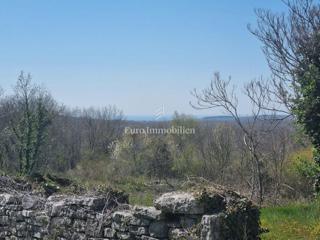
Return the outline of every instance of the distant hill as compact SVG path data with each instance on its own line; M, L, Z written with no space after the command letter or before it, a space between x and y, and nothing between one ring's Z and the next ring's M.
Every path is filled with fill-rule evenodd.
M167 115L157 118L155 116L149 115L129 115L125 116L125 119L129 121L143 122L144 121L148 122L153 121L151 122L164 121L168 121L172 120L173 116L171 115ZM230 116L222 116L224 115L218 116L201 116L193 115L192 117L201 121L203 120L206 121L233 121L233 118ZM248 117L244 117L244 119L246 118Z
M129 115L125 116L125 119L129 121L140 122L158 122L169 121L173 119L172 115L166 115L159 118L154 117L156 116L148 115ZM230 122L234 121L233 117L231 116L224 115L210 116L201 116L193 115L192 117L200 121L206 121L225 122ZM249 120L253 117L251 116L242 116L239 118L243 121ZM272 118L272 116L266 116L268 115L264 116L265 119ZM278 116L279 118L285 116Z
M150 122L148 121L168 121L172 120L172 116L168 115L163 116L158 118L156 116L148 115L126 115L125 118L126 120L131 121L135 121L139 122L144 121Z
M210 121L234 121L233 117L231 116L226 116L220 115L222 116L210 116L202 117L201 120ZM246 118L248 117L243 117Z
M222 122L234 121L233 117L231 116L226 116L220 115L222 116L209 116L201 118L202 120L207 121L224 121ZM273 120L275 119L273 115L262 115L258 118L266 120L268 119ZM253 119L253 117L251 116L241 116L240 119L241 121L245 121ZM285 115L277 115L277 118L280 119L285 117ZM286 119L289 120L293 120L290 117Z

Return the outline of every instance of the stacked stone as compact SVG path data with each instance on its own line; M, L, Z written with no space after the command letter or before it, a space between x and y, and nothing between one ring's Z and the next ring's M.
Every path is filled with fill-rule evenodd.
M36 196L17 194L0 193L0 240L21 239L74 240L78 239L99 240L130 239L153 240L178 239L229 240L245 239L258 239L259 217L257 210L247 199L239 199L218 194L196 196L192 193L178 192L165 193L155 200L154 207L119 205L110 204L110 198L103 196L52 196L46 199Z
M42 198L34 196L33 197L25 195L14 195L5 193L0 195L0 239L43 239L46 235L46 227L48 223L49 218L44 210L44 202Z
M172 193L168 193L163 195L155 201L155 207L148 207L136 206L126 210L116 211L112 214L112 223L110 227L105 228L104 233L104 237L111 239L142 239L146 240L167 239L195 239L196 237L191 230L201 223L201 219L205 211L204 204L200 203L192 194L186 193L174 192Z
M48 198L46 205L46 211L50 219L49 223L47 227L48 234L52 239L65 240L69 239L76 240L102 238L103 236L103 229L111 224L111 217L105 211L108 207L109 202L106 197L95 197L75 196L71 197L53 196Z
M117 211L112 214L112 223L109 227L104 230L104 236L110 239L153 239L157 238L158 239L167 238L167 225L164 220L163 216L161 212L152 207L133 207L132 209L126 210Z

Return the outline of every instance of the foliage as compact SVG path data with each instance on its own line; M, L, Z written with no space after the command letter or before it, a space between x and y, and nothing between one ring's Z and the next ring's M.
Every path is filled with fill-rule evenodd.
M297 117L298 122L302 125L306 133L310 138L314 146L314 159L317 165L313 165L305 161L300 165L298 170L302 173L309 178L316 179L316 181L314 185L316 193L320 193L320 137L320 115L315 113L320 113L320 74L319 70L320 64L311 64L307 66L307 67L298 78L298 87L300 95L299 98L295 99L295 104L293 110ZM316 37L318 38L319 33L316 33Z
M303 126L306 132L311 138L311 140L315 147L318 152L320 148L320 118L319 114L315 114L320 112L320 76L319 69L320 65L318 66L311 64L305 72L298 78L299 86L299 91L300 95L299 98L295 99L294 112L296 114L298 122ZM317 162L320 166L319 158L316 157ZM315 151L315 157L317 154Z
M286 180L285 181L292 191L288 191L287 197L292 198L298 198L298 196L303 196L303 198L308 198L312 197L312 194L314 190L312 185L314 181L314 177L320 173L320 169L318 165L314 162L313 157L313 152L311 147L303 148L292 153L289 157L288 162L286 165L287 167L285 173Z
M305 150L296 155L294 160L293 161L292 165L293 169L298 175L307 179L312 179L320 173L320 167L313 161L312 160L312 155L311 156L310 152L312 153L312 151L307 152L309 150Z

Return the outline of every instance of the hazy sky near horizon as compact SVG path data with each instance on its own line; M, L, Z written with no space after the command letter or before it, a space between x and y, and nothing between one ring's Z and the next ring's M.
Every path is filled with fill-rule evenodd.
M237 85L241 95L241 84L256 77L269 75L269 71L259 43L247 30L247 23L255 23L254 8L266 8L280 12L286 10L281 0L227 0L223 1L211 0L90 0L27 0L2 0L0 7L0 86L5 89L12 88L21 70L32 73L34 82L45 86L58 102L72 107L77 106L83 107L94 106L115 105L129 115L152 115L163 105L167 115L176 110L182 113L205 115L224 114L219 110L198 111L191 108L189 101L193 99L189 92L194 88L201 89L208 86L214 72L218 71L225 77L231 76L233 83ZM240 113L248 114L249 105L244 98L240 96Z

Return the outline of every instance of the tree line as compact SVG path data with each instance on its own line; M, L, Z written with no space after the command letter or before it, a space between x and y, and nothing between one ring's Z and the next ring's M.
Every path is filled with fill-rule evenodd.
M196 135L162 135L158 136L126 135L123 130L125 126L147 124L126 121L121 111L112 105L102 108L71 109L57 103L48 91L33 84L30 75L20 74L12 95L2 94L0 102L0 162L2 171L24 175L30 175L37 172L53 171L72 174L83 179L93 179L105 181L116 181L130 177L136 178L143 177L172 185L172 181L182 181L194 176L241 189L261 203L270 195L289 197L293 195L310 196L312 181L316 179L315 190L319 190L320 173L319 166L319 114L320 64L319 59L320 5L311 0L284 1L288 8L288 14L276 14L266 10L257 10L257 25L248 29L260 40L265 55L272 73L272 77L265 79L261 78L250 81L243 88L245 95L250 103L252 113L250 118L244 119L239 114L238 99L230 78L225 79L217 72L208 88L201 91L194 90L191 103L194 108L221 108L234 118L232 122L220 123L209 121L198 121L189 116L176 113L172 121L149 123L158 126L180 126L196 128ZM314 162L310 162L310 156L314 158Z

